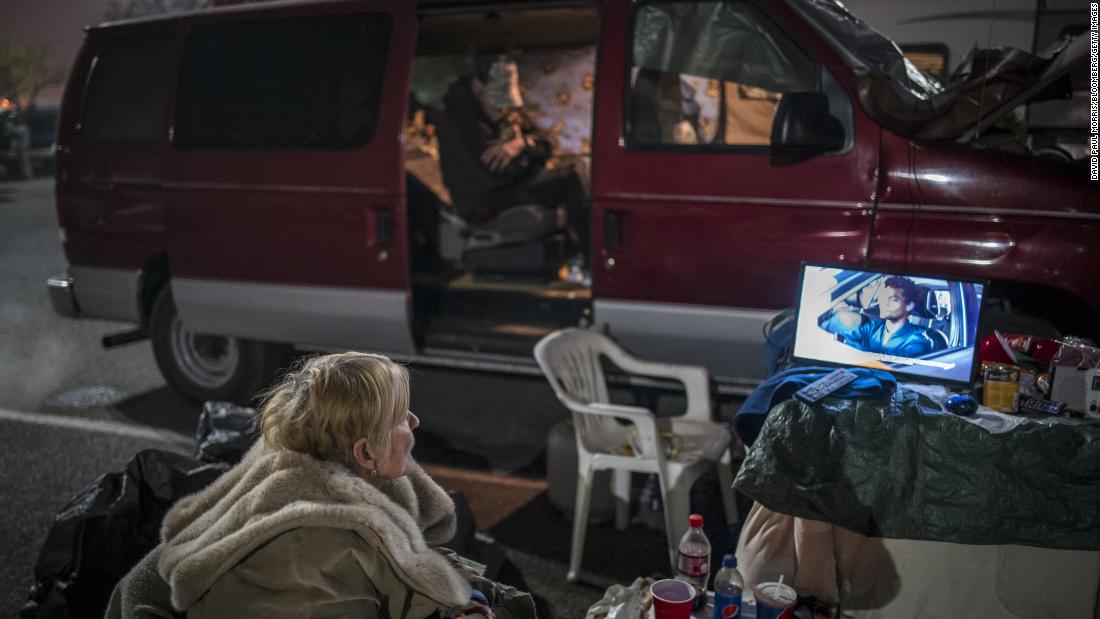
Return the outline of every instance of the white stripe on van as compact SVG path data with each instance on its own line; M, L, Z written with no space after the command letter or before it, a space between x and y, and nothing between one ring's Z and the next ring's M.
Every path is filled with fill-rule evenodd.
M747 394L765 377L763 326L776 315L779 311L648 302L641 302L595 299L593 309L597 328L607 333L638 357L665 362L704 365L715 378L726 382L728 392Z

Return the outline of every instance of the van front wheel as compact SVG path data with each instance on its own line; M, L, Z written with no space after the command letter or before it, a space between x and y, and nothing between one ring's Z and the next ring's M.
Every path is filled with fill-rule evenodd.
M232 337L197 333L187 328L182 322L175 307L169 286L165 285L159 293L152 309L150 320L150 333L156 362L167 383L180 393L196 401L223 400L245 405L253 404L256 395L273 381L280 369L288 366L291 356L289 347L273 345Z

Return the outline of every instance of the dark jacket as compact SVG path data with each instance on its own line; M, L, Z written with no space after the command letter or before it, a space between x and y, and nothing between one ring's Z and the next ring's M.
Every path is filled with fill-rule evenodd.
M499 122L492 121L473 92L472 77L464 77L453 83L443 99L444 109L439 128L440 161L444 182L449 190L457 213L466 219L475 218L480 209L498 210L506 205L493 204L493 193L520 185L540 170L551 155L552 146L528 117L518 110ZM510 127L513 122L520 125L523 135L529 138L527 148L508 165L497 171L491 171L481 160L481 156L491 144L510 137Z

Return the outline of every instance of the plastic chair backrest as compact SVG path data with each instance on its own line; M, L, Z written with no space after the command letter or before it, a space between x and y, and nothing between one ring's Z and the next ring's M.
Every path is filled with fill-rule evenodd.
M573 412L574 422L584 447L592 452L606 452L617 446L623 433L622 426L610 416L588 414L578 410L570 404L610 403L609 394L601 359L609 359L626 354L609 339L595 332L579 329L566 329L554 333L540 341L535 348L535 358L550 382L558 398Z

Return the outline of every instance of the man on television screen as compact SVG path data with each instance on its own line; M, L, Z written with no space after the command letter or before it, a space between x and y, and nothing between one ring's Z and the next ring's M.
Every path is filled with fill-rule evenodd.
M909 322L908 317L915 307L920 288L909 278L898 276L890 276L883 284L878 292L879 319L869 321L844 338L845 343L853 347L867 352L887 354L902 357L920 357L932 351L934 342L927 336L926 329Z

